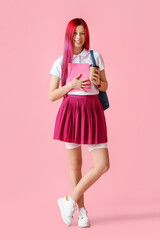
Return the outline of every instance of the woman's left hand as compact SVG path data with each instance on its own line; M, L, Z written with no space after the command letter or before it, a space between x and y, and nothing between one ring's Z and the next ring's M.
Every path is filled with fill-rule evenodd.
M101 82L100 76L100 72L97 68L95 71L97 71L93 73L92 76L92 81L95 85L99 85ZM97 72L97 73L96 74L96 72Z

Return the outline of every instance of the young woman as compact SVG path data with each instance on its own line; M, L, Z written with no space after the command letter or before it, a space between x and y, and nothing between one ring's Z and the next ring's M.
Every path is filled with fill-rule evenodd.
M102 56L98 51L94 50L94 54L99 70L95 73L92 74L92 78L89 85L87 79L80 80L80 74L73 79L72 81L68 82L68 63L85 63L92 64L92 61L89 49L89 31L86 22L81 18L75 18L68 23L65 34L64 54L55 61L50 72L51 76L51 81L49 91L49 98L51 101L55 101L63 97L63 99L56 118L53 138L65 142L65 144L69 160L70 179L72 187L72 192L64 197L58 199L58 203L63 221L67 226L71 226L77 203L78 207L78 227L90 227L90 222L84 202L84 192L106 172L109 168L109 157L107 141L107 128L102 105L98 97L99 91L106 91L108 87L108 83L106 77L104 67L104 62ZM81 144L86 144L90 152L93 162L93 166L82 176L81 172L82 164L82 159ZM61 79L61 87L58 87ZM70 91L77 88L77 91Z

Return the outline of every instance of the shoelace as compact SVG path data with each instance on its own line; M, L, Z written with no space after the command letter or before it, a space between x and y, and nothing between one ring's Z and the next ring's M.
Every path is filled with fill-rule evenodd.
M80 219L84 218L88 218L87 214L88 212L85 208L83 210L82 208L79 212L79 218L82 218Z
M78 205L74 204L72 210L72 219L74 217L75 213L76 209L77 211L77 206Z

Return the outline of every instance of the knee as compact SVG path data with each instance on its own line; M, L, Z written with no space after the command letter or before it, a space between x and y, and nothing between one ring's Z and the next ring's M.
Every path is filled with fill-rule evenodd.
M72 170L77 171L81 170L82 166L82 162L80 161L74 161L70 163L70 167Z
M106 173L109 169L110 167L109 163L108 165L104 166L104 168L102 170L102 174Z
M96 172L99 176L100 175L101 175L108 171L109 167L108 165L104 165L106 166L96 167L95 166Z

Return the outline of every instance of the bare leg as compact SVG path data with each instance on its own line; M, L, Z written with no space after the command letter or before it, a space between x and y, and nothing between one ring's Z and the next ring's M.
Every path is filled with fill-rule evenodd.
M68 156L69 160L69 164L70 180L72 188L73 191L75 188L82 176L81 170L82 166L82 157L81 146L76 148L70 149L66 149L67 151ZM77 204L79 208L84 207L84 195L83 193L77 202Z
M92 167L85 173L76 186L72 192L72 194L70 194L71 198L77 202L81 197L84 192L95 182L99 179L101 175L105 173L109 168L110 166L109 161L109 157L108 148L101 148L97 149L93 149L90 153L93 160L93 167Z

